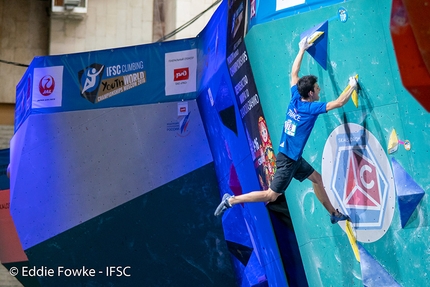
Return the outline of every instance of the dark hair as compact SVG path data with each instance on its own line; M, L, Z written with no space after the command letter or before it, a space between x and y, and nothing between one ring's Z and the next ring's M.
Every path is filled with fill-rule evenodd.
M314 86L317 81L317 77L313 75L302 76L298 81L297 84L298 91L301 96L303 99L307 99L309 97L309 93L310 91L314 91Z

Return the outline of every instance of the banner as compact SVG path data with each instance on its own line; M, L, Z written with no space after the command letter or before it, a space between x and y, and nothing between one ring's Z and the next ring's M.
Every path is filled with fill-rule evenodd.
M148 44L136 46L71 54L39 57L34 58L17 87L15 122L15 132L29 114L38 113L54 113L58 112L104 108L189 100L195 99L197 95L197 39L187 39L178 41L171 41L161 44Z
M258 93L245 44L243 40L246 33L247 27L248 12L246 0L237 0L232 2L229 8L229 16L227 34L227 64L241 118L244 126L255 169L262 189L268 189L273 178L276 166L276 160L272 144L260 102Z
M248 29L255 25L264 23L291 16L298 14L301 14L316 10L336 4L346 2L343 0L276 0L251 0L251 16ZM335 14L332 16L336 16Z

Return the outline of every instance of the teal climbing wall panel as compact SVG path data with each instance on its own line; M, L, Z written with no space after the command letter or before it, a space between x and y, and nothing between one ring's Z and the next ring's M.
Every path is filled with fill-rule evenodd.
M330 197L335 206L353 215L353 229L362 250L368 255L360 263L356 260L346 234L344 224L332 225L326 212L315 196L310 181L303 182L293 181L286 193L292 216L308 281L310 286L381 286L384 275L369 281L369 269L385 270L392 283L401 286L425 286L428 281L429 252L430 248L428 224L429 200L427 195L430 185L430 151L429 134L430 116L402 86L389 30L391 1L353 0L253 26L245 38L252 68L271 137L275 148L279 141L290 94L289 75L292 63L297 53L301 33L328 20L327 70L323 69L308 53L304 56L300 75L315 74L321 87L321 101L335 100L348 83L348 77L358 74L361 87L358 108L350 101L344 107L320 116L305 149L303 157L321 173ZM392 161L393 157L425 193L403 229L401 224ZM407 151L401 144L395 153L389 154L387 150L390 133L395 128L400 140L411 141L411 150ZM354 178L367 188L360 196L347 190L349 179ZM341 7L347 11L348 19L343 23L336 15ZM351 153L352 157L344 156L345 152ZM365 203L358 203L364 197ZM371 263L366 258L374 258ZM378 268L371 264L379 264Z

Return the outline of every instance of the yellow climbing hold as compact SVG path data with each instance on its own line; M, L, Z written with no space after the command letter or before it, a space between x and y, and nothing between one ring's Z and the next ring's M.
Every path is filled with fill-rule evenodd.
M356 108L357 106L358 108L358 94L357 89L356 87L352 93L352 100ZM355 77L358 83L358 73Z
M355 257L358 262L360 262L360 257L358 248L354 234L352 228L351 223L348 219L346 222L346 233L348 237L350 244L354 253Z
M323 34L325 33L322 31L318 31L314 32L310 37L309 35L308 42L310 44L314 42Z
M396 132L395 129L393 129L390 136L388 144L388 153L390 154L396 152L398 148L398 137Z

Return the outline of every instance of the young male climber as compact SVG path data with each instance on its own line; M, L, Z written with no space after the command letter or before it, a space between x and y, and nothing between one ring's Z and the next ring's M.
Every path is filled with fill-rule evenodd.
M283 129L276 161L276 172L268 190L258 191L254 191L244 194L236 196L232 196L228 193L224 194L221 202L215 211L215 216L219 216L226 210L236 204L248 202L274 202L280 195L284 193L293 177L301 182L308 178L312 183L314 191L318 199L329 213L332 224L349 219L349 216L343 214L333 207L324 188L321 175L302 157L303 150L318 117L318 115L343 106L347 103L357 85L355 77L349 77L349 88L344 91L336 100L328 102L317 102L319 99L320 88L317 82L317 77L313 75L309 75L299 78L299 71L305 51L313 44L309 44L306 36L299 42L299 51L292 65L290 83L292 96L287 109L286 118Z

